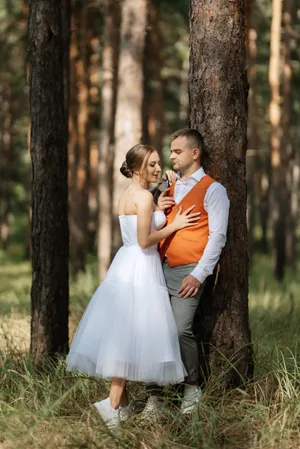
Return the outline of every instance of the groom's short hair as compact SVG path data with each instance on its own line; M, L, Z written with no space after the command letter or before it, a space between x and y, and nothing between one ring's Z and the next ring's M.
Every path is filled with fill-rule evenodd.
M179 137L186 137L188 145L189 145L191 149L194 148L199 148L200 152L200 159L201 165L205 165L204 164L208 158L208 156L207 152L205 148L203 137L201 133L197 130L192 128L184 128L174 132L171 136L171 141L172 141Z

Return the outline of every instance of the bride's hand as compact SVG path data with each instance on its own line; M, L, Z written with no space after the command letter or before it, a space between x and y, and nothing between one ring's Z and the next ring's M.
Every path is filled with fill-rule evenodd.
M174 182L175 184L176 178L176 174L175 172L171 170L167 170L165 174L165 177L166 175L169 181L169 183L171 186Z
M174 220L172 224L175 228L176 231L185 228L185 227L194 226L197 224L200 219L201 212L193 213L189 213L194 209L194 205L182 212L182 207L180 207L178 212L176 215Z

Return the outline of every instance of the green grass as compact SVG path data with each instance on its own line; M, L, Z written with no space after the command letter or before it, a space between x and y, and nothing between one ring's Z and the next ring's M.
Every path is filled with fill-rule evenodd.
M107 396L109 384L104 381L66 372L63 357L55 363L49 361L47 371L39 374L32 365L27 351L29 342L30 310L29 302L31 281L29 264L20 259L17 246L9 255L0 252L0 364L0 449L37 448L85 448L174 449L178 448L229 449L298 449L300 445L300 365L298 361L300 313L300 274L289 272L284 283L280 285L273 278L268 257L260 256L256 259L250 278L250 316L256 368L254 380L248 384L244 390L236 389L221 395L215 393L222 379L211 378L206 388L197 415L189 417L182 417L175 406L168 407L161 415L143 422L139 413L120 427L118 434L110 433L90 404ZM70 287L70 327L73 332L89 298L97 285L95 263L91 262L85 275L80 276ZM143 385L130 383L128 388L138 410L146 397Z

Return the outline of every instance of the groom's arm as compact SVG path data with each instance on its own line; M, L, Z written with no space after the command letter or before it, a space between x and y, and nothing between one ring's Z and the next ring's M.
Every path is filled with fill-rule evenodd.
M180 296L186 298L194 295L199 291L200 286L213 271L219 259L222 250L225 245L228 224L229 202L226 190L220 183L214 182L208 189L204 199L204 207L208 214L209 238L203 254L199 262L190 275L185 278L179 291Z

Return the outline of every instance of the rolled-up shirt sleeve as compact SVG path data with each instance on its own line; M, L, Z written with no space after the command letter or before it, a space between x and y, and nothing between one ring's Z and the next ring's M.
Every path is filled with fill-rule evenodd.
M203 283L208 276L212 274L215 267L219 259L222 250L225 245L228 224L229 206L230 205L226 190L219 182L214 182L207 190L204 200L204 207L208 214L209 238L203 254L197 265L191 273L196 278L202 283Z

